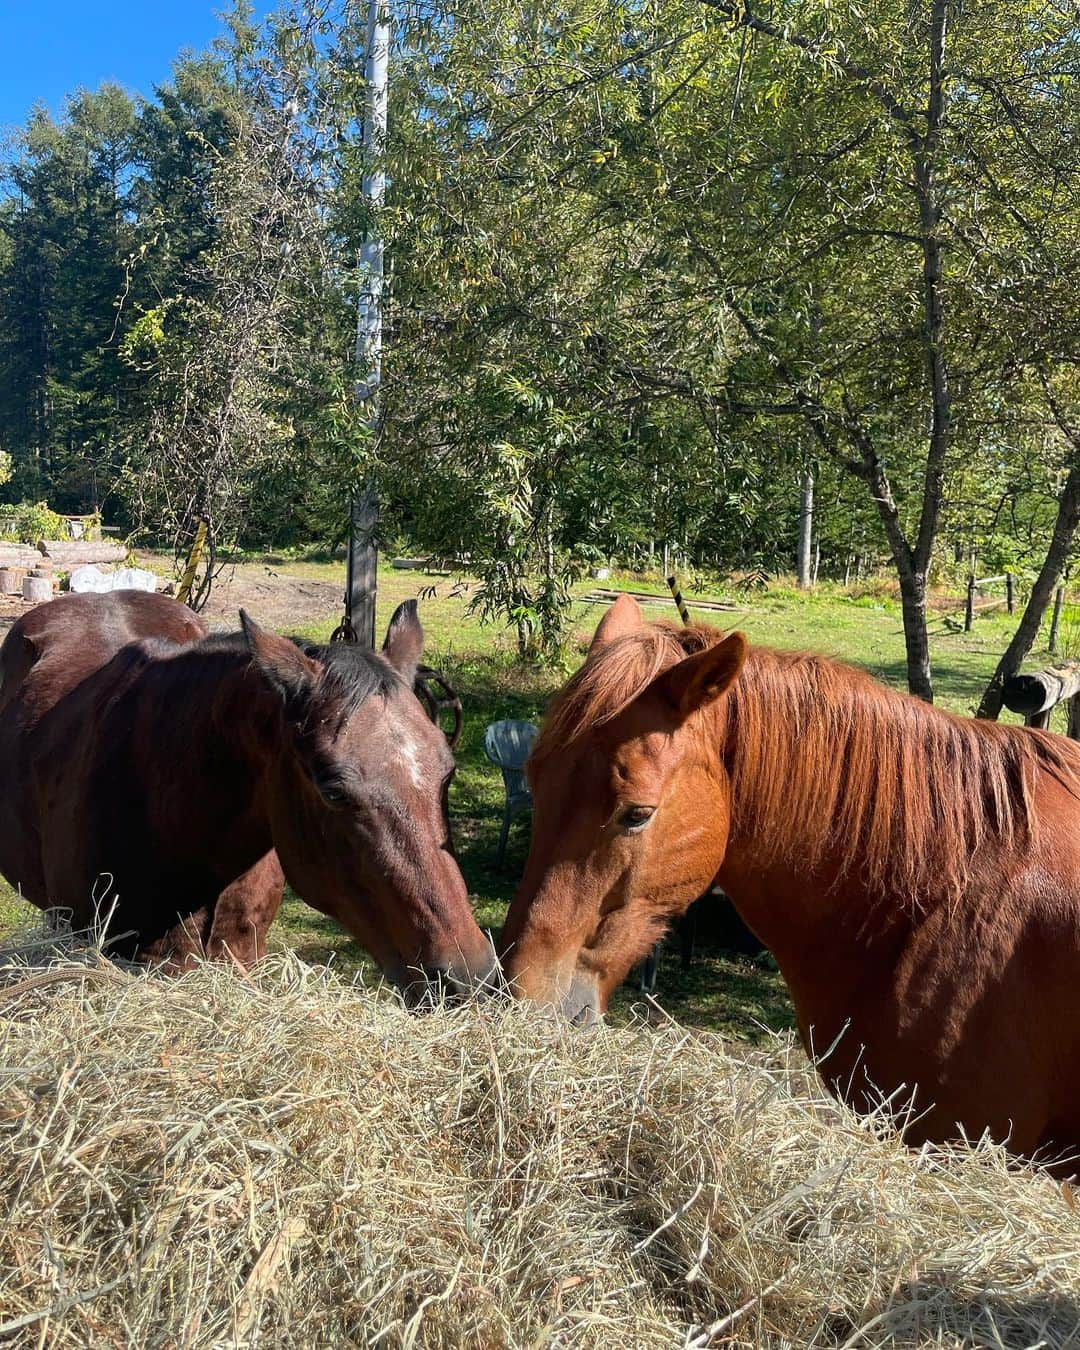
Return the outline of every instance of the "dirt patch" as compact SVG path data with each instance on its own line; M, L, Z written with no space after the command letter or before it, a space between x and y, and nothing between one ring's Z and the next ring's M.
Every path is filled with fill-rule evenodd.
M260 626L280 631L289 631L340 616L344 585L344 575L341 584L290 575L266 564L253 563L230 566L218 577L202 614L214 630L236 630L239 626L239 611L242 607Z
M229 566L217 580L203 614L211 629L219 631L237 630L239 626L239 609L243 608L263 627L281 631L291 631L319 623L340 615L345 577L340 584L292 575L263 563L246 563ZM19 617L35 606L17 596L0 595L0 640ZM139 555L138 566L148 567L162 577L163 587L171 577L164 576L161 558L151 555Z
M0 595L0 640L6 634L8 630L21 615L33 608L32 604L23 601L20 596Z

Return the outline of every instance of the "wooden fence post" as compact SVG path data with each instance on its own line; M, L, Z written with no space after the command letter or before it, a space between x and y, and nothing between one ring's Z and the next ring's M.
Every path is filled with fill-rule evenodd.
M376 538L379 522L379 499L374 483L368 482L356 492L352 500L347 569L348 612L351 618L356 641L370 649L375 649L375 629L377 586L377 561L378 549Z
M976 585L976 579L973 573L968 577L966 605L964 627L964 632L970 632L973 626L974 612L974 604Z
M1053 655L1057 654L1060 624L1064 594L1064 585L1059 585L1056 590L1049 639L1049 652Z
M1010 572L1005 573L1007 610L1010 615L1014 614L1015 604L1014 575Z
M1066 733L1069 738L1075 740L1080 740L1080 695L1075 695L1068 700L1067 711L1067 729Z

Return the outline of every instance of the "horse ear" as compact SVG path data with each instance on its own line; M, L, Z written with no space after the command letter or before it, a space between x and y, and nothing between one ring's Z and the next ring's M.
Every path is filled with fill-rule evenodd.
M424 634L417 612L417 600L411 599L399 605L392 615L382 649L385 657L407 684L412 683L423 652Z
M649 687L649 691L657 693L675 709L680 721L686 720L691 714L713 702L729 688L738 676L745 660L748 648L747 640L742 633L736 632L729 635L721 642L686 658L656 678Z
M641 608L637 601L627 593L621 593L601 620L596 628L589 650L590 656L608 643L636 631L642 626L643 621Z
M244 636L255 666L275 691L281 695L290 716L296 716L311 690L318 667L291 640L261 629L242 608L240 618Z

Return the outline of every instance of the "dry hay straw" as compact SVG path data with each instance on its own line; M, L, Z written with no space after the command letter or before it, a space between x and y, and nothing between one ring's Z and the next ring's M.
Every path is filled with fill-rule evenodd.
M784 1043L763 1054L728 1054L718 1038L670 1027L572 1032L525 1008L497 1002L412 1016L386 995L345 985L284 955L250 978L210 965L172 982L123 970L73 946L0 973L0 1340L20 1345L177 1347L250 1345L529 1346L1080 1345L1080 1217L1071 1190L1008 1166L995 1148L912 1155L878 1122L860 1122L831 1102Z

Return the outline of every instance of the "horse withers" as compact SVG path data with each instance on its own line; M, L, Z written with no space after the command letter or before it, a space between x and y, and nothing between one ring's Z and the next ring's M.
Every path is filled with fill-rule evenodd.
M802 1038L830 1089L864 1112L889 1103L911 1143L988 1133L1022 1156L1047 1158L1080 1153L1080 747L1054 734L961 718L879 685L861 672L824 658L749 647L742 635L647 624L629 597L618 600L599 626L585 663L556 699L528 765L535 805L532 850L503 931L504 971L518 993L558 1007L577 1022L603 1015L610 994L670 920L715 881L776 957L792 997Z
M436 985L462 991L490 980L497 969L492 950L473 918L452 846L446 802L454 757L411 689L424 638L413 601L394 612L381 654L346 645L319 647L266 633L242 613L242 633L210 636L203 621L173 599L134 591L60 597L19 618L0 649L0 871L33 905L69 910L76 926L104 925L117 953L182 969L196 953L230 954L245 965L257 956L281 899L284 875L303 899L351 932L414 1002Z

